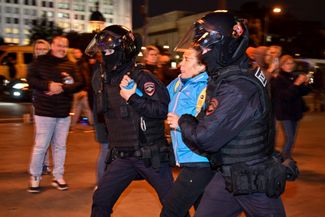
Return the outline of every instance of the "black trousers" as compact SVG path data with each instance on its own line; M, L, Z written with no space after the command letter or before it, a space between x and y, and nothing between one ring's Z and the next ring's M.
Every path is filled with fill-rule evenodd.
M129 157L121 159L119 158L110 163L104 175L100 181L97 189L94 193L93 198L91 217L109 217L111 214L114 205L122 193L133 180L140 174L156 191L161 202L162 202L167 193L171 187L173 183L172 171L168 163L162 163L159 170L155 170L150 167L145 167L143 160L138 159L134 157Z
M192 205L196 206L203 193L205 188L215 174L210 167L183 167L180 172L172 188L168 193L163 202L163 207L161 212L160 217L185 217Z
M231 193L226 190L225 185L225 181L222 175L218 171L206 188L198 208L195 214L195 217L209 217L213 216L224 217L237 217L241 212L245 212L247 217L284 217L286 216L284 208L280 197L278 198L271 198L267 197L265 193L255 193L244 195L239 195L235 196Z

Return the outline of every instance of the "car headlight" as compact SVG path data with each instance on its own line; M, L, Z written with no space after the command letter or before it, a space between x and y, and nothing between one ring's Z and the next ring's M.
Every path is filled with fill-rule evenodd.
M3 85L7 86L10 82L10 81L5 79L3 82Z
M28 87L29 85L26 83L16 83L15 86L14 84L12 88L15 89L19 89L20 90Z
M22 96L20 95L22 94L18 91L14 91L13 94L13 96L18 97Z

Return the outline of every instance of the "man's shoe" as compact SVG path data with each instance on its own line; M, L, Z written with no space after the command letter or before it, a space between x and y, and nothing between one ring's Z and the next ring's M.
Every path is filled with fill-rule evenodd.
M52 186L57 188L59 190L63 191L68 189L69 188L68 186L62 178L60 181L60 182L57 180L53 180L52 182Z
M50 175L51 174L51 170L49 166L44 165L42 169L42 175Z
M40 178L38 177L32 176L30 181L30 185L27 191L31 193L39 193L40 191Z

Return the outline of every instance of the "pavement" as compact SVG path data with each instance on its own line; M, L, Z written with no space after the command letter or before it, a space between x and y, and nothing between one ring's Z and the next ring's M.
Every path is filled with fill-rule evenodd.
M96 161L99 149L99 145L94 141L94 132L82 124L78 129L70 133L68 140L65 178L71 188L66 191L59 191L51 186L51 176L44 176L41 182L42 192L38 194L32 194L26 191L28 184L29 176L27 171L33 144L33 125L25 123L0 123L0 217L83 217L90 216L92 197L95 185L95 179ZM288 217L325 217L325 211L325 132L325 113L309 112L301 122L294 152L294 156L298 163L301 174L297 181L287 183L286 190L282 196ZM158 217L161 206L154 190L145 181L134 181L122 195L115 206L112 217ZM278 149L280 149L284 136L279 132L278 137ZM178 175L176 169L174 174Z

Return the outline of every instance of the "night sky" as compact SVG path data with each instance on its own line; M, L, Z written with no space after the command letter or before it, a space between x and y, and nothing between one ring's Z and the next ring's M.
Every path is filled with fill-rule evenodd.
M272 6L277 4L277 3L284 7L283 9L291 13L300 20L314 20L322 21L325 25L325 0L277 0L258 0L260 5ZM149 17L172 11L177 10L184 10L196 12L201 12L205 11L214 10L217 8L218 2L217 0L148 0L149 4ZM133 8L133 29L141 26L143 22L142 16L140 13L140 7L144 1L142 0L132 0ZM246 2L249 2L249 0L225 0L226 2L227 9L231 9L238 10L241 5Z

